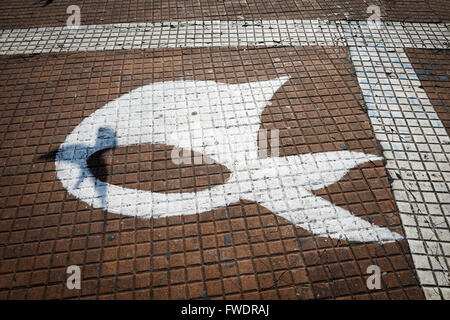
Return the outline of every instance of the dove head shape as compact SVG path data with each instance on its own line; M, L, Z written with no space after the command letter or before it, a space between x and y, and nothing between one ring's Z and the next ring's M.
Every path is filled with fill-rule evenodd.
M336 206L319 197L315 197L310 191L338 181L349 169L363 162L380 159L379 157L356 152L344 151L259 159L257 141L261 113L275 93L290 77L284 77L265 81L231 84L210 81L185 80L154 83L140 87L108 103L81 122L68 136L60 147L55 160L57 175L69 193L96 208L101 208L110 212L132 216L157 217L176 215L197 214L227 205L242 199L255 201L290 221L314 234L357 241L397 241L401 236L385 228L376 226L354 216L346 210ZM138 144L164 144L194 151L210 157L230 170L231 174L226 183L206 190L186 193L161 193L125 188L105 183L97 179L88 169L87 160L93 153L103 149Z

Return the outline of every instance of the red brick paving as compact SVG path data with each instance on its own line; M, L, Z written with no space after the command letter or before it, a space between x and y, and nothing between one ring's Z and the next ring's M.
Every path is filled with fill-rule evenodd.
M421 84L440 119L446 129L448 134L450 135L450 112L449 108L450 104L450 52L446 50L414 49L408 48L406 51L411 62L421 82Z
M371 15L366 12L369 5L376 5L380 7L382 20L399 21L426 22L448 22L450 18L450 7L446 0L375 0L368 2L361 0L338 1L320 0L270 0L266 1L258 0L166 0L152 1L136 0L132 1L110 0L86 0L82 1L64 0L55 0L45 7L45 1L31 0L2 0L0 4L0 28L8 28L54 26L64 26L69 15L66 12L68 5L79 5L81 9L81 24L95 24L137 22L181 21L190 20L226 20L247 19L251 20L266 19L296 19L365 20Z
M288 74L293 78L275 94L262 116L262 128L280 128L280 156L294 154L348 149L367 153L380 154L369 123L356 79L345 48L300 48L242 49L171 49L120 51L0 57L0 102L3 112L0 122L2 172L0 179L1 206L0 223L0 299L85 298L186 299L422 299L423 295L417 281L406 241L384 244L351 243L313 236L253 202L242 201L220 209L196 215L154 219L131 218L96 210L68 195L56 177L52 153L80 121L109 101L135 88L152 82L179 79L213 80L232 83L271 79ZM168 158L170 146L153 145L113 149L99 155L95 173L110 183L149 190L177 192L203 188L226 179L226 171L219 164L203 164L190 167L175 167ZM379 161L354 168L342 180L315 193L372 222L403 233L384 165ZM365 284L367 267L372 264L380 265L383 273L383 290L369 291ZM65 288L66 267L73 264L82 266L82 290L71 290Z

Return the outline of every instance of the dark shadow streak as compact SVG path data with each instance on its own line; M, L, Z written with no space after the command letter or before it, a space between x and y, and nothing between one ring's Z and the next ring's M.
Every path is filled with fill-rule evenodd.
M110 149L115 148L117 144L115 133L113 130L107 127L102 127L98 129L96 143L93 148L83 144L72 144L62 149L54 150L38 157L38 159L48 161L55 161L59 151L64 155L71 155L71 158L62 159L60 160L72 162L82 169L76 184L74 188L78 189L83 181L92 173L97 179L95 185L96 195L101 199L102 205L101 204L102 209L106 209L106 195L107 183L105 183L108 175L103 155ZM86 159L85 154L92 154ZM93 153L94 150L99 150Z
M45 7L52 3L54 0L46 0L46 1L43 6L44 7ZM38 1L41 2L42 2L42 0Z

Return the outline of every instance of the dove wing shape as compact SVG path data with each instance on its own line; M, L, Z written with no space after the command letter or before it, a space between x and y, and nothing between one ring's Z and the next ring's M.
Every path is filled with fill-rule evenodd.
M309 191L319 189L337 182L352 168L360 164L370 161L381 160L379 156L350 151L336 151L332 152L326 152L295 155L285 157L260 159L241 164L241 168L237 168L236 181L240 190L241 199L245 199L255 201L294 224L299 226L309 231L313 234L352 241L362 241L369 242L373 241L386 242L400 240L402 236L385 228L374 225L354 215L346 209L339 207L320 197L314 195ZM235 182L230 179L229 184ZM247 178L245 172L249 173ZM251 186L246 185L251 182Z
M136 216L165 216L185 214L194 214L218 208L239 200L239 194L229 185L222 185L211 189L193 193L177 193L165 194L126 188L104 183L96 178L87 167L87 159L97 151L115 146L124 146L140 144L164 144L192 150L206 155L232 170L238 163L257 158L257 134L260 122L260 114L272 96L289 78L282 78L256 82L233 84L218 83L213 81L174 81L155 83L140 87L110 102L80 123L66 139L58 151L55 163L58 177L69 193L95 207L104 209L114 213ZM99 139L98 132L106 127L115 132L114 146L111 137Z
M257 133L260 127L260 114L274 94L289 78L285 77L266 81L237 84L227 84L210 81L175 81L150 84L136 89L109 103L81 122L67 138L60 148L55 161L58 177L69 193L94 207L125 215L161 217L165 216L195 214L219 208L243 199L256 201L295 224L315 234L357 241L393 241L402 237L386 228L375 226L353 215L348 211L312 194L309 190L316 190L337 181L353 167L367 161L380 159L375 156L347 151L329 152L274 158L258 159ZM146 143L164 144L192 150L205 155L230 169L231 175L226 183L203 191L188 193L161 193L125 188L105 183L97 179L87 167L87 159L94 153L102 149ZM98 135L102 130L109 134Z

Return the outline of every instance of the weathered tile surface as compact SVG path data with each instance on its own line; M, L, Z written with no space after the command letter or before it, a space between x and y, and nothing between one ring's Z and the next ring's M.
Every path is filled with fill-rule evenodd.
M450 299L450 240L448 215L450 211L449 86L449 6L441 0L373 1L380 7L382 22L377 28L366 22L370 14L365 1L130 1L80 1L82 25L77 29L65 28L70 1L5 1L0 2L0 163L0 299L49 299L53 298L124 299ZM67 266L80 265L82 272L82 290L69 290L66 286ZM382 289L369 289L366 283L371 265L381 268ZM184 149L191 163L174 163L176 148ZM260 139L262 133L269 133L269 140Z

